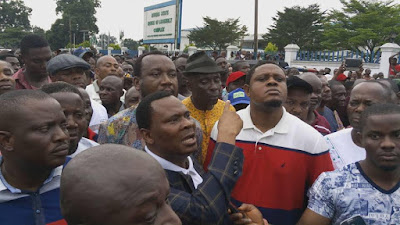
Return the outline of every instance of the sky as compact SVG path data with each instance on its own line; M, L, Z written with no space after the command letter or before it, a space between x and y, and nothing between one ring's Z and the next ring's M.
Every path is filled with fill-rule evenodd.
M109 33L118 38L120 31L124 31L125 38L130 38L138 40L143 38L143 29L144 7L167 1L169 0L101 0L101 8L97 8L96 18L100 33ZM203 17L208 16L222 21L230 18L239 19L241 25L246 25L250 34L254 33L254 0L183 0L182 25L182 29L200 27L203 25ZM268 28L273 24L272 17L276 16L278 11L283 11L284 7L300 6L305 7L311 4L318 3L322 10L340 9L342 5L339 0L259 0L259 4L258 33L266 33ZM31 25L38 26L46 30L50 29L52 23L60 16L55 14L56 0L23 0L26 6L32 8L32 14L30 17ZM400 3L400 0L395 0L396 3Z

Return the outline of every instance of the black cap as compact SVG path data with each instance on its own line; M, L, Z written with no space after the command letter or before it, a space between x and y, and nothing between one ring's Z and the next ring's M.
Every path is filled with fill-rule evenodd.
M304 89L307 93L311 94L313 92L313 88L312 87L309 83L302 79L296 76L291 76L293 77L288 78L286 84L287 82L287 89L294 88L300 88Z
M185 75L198 74L205 74L218 73L223 72L223 69L217 65L215 61L209 57L208 57L204 51L200 51L195 53L188 58L184 73Z
M74 68L79 68L86 69L84 70L90 69L90 65L87 62L80 58L74 55L68 54L62 54L56 56L50 60L47 64L47 71L51 74L49 75L53 75L60 71L69 69Z

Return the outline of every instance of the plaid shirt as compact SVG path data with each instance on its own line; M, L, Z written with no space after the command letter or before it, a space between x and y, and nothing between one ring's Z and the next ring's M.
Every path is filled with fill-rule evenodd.
M193 159L195 170L203 177L203 182L195 190L191 177L175 171L165 170L170 186L170 193L168 197L171 207L181 219L183 224L210 224L214 225L221 224L233 224L228 215L228 203L230 199L231 192L242 172L243 156L242 149L233 145L225 143L216 143L212 160L208 168L209 172L207 173L203 170L201 165Z

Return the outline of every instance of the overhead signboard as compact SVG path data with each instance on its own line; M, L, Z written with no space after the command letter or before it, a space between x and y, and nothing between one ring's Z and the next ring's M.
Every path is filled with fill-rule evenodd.
M176 43L174 39L177 39L177 43L180 43L180 31L181 5L181 0L174 0L150 6L144 8L144 32L143 43L147 44L170 43Z

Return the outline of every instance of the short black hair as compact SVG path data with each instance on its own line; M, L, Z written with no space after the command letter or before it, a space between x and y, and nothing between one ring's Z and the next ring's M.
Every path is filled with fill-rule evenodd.
M136 110L136 120L138 124L139 129L149 129L151 125L151 119L153 111L151 104L154 101L171 96L173 95L169 92L163 91L159 91L148 95L142 99L138 106Z
M27 54L29 50L29 49L34 48L48 47L49 45L49 44L45 38L39 35L33 34L29 34L22 38L21 42L20 43L21 54Z
M50 94L64 92L70 93L74 93L79 95L82 100L84 98L78 88L73 85L70 84L65 82L59 81L60 82L55 82L43 85L41 89L44 92L50 95Z
M249 63L244 60L241 60L236 62L232 65L232 72L240 71L239 70L239 68L242 64L247 63Z
M283 68L279 66L276 62L272 61L268 61L260 60L262 61L257 61L259 62L250 69L250 70L246 75L246 84L248 84L249 86L252 77L256 69L257 68L262 65L269 64L275 65L281 69L285 75L286 75L286 74Z
M396 104L390 103L382 103L384 104L379 103L368 107L363 111L361 115L360 126L360 131L362 132L370 116L377 115L383 115L396 114L400 114L400 106Z
M21 109L27 102L31 102L33 100L42 101L46 99L51 98L52 100L52 97L40 90L29 90L23 89L25 90L18 90L10 91L0 95L0 118L4 118L2 120L0 129L4 129L4 126L8 126L7 122L10 118L14 118L15 113L21 110ZM11 124L16 121L9 121Z
M137 59L134 66L134 74L135 76L140 78L141 77L142 67L142 61L144 57L151 55L161 55L165 56L165 54L160 51L153 51L140 55Z
M345 87L342 83L336 80L331 80L329 81L328 82L330 88L331 88L335 86L341 86ZM323 74L322 76L324 76Z

